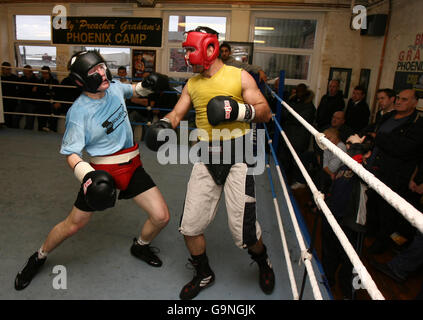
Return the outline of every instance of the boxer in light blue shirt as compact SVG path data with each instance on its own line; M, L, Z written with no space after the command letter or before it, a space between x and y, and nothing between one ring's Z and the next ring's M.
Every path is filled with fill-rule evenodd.
M67 162L81 184L76 201L68 217L53 228L39 250L32 255L25 266L15 278L15 290L21 290L27 287L44 263L48 254L62 242L86 225L95 211L101 211L114 206L117 193L116 189L120 190L118 199L133 199L138 206L147 212L148 218L143 226L139 238L134 238L130 252L136 257L155 267L160 267L163 263L150 247L150 243L168 223L170 215L164 198L151 178L145 171L141 162L138 146L134 141L125 101L133 96L145 96L153 92L161 91L168 88L168 77L154 73L135 85L113 82L111 74L103 57L96 51L82 51L73 55L69 63L70 76L83 92L68 111L66 119L66 128L61 147L60 152L67 156ZM82 159L84 150L90 157L89 163Z

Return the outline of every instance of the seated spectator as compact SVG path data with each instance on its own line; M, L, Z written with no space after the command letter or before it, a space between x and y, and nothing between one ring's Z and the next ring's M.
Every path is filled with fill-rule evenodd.
M22 84L18 86L18 95L23 98L32 99L38 99L38 92L37 94L38 86L31 83L39 83L40 81L34 74L31 65L24 65L23 75L18 79ZM33 114L36 113L37 109L38 102L31 100L21 99L16 108L16 112L25 113L29 113ZM26 116L24 129L30 130L34 129L35 116ZM21 115L15 115L14 120L13 118L14 127L19 128L19 122L22 117ZM30 83L32 84L24 84L26 83Z
M306 153L309 147L311 135L309 131L285 108L283 107L281 117L281 125L291 144L300 158ZM302 117L309 123L312 124L315 116L315 108L313 102L313 98L314 94L309 90L305 84L299 84L296 88L296 93L289 101L289 105ZM281 140L278 152L278 157L286 173L290 173L290 177L293 182L291 188L295 189L305 187L304 179L287 146L284 141Z
M320 180L320 184L321 190L324 194L328 192L333 180L335 179L335 175L338 170L343 164L341 160L328 149L325 149L323 153L323 162L322 166L323 168L321 172ZM347 151L346 146L340 139L338 130L334 128L329 128L324 131L325 137L329 140L339 148L345 152Z
M18 85L10 83L5 83L2 81L12 81L16 82L20 79L12 72L11 64L8 62L3 62L1 70L2 92L2 97L6 96L17 97L18 91ZM15 112L16 106L18 103L18 99L13 99L3 98L3 110L6 112ZM10 128L14 128L13 120L14 116L12 115L6 114L4 115L5 121L5 125Z
M365 100L366 96L364 88L360 86L356 86L353 91L352 96L348 102L345 112L345 121L346 125L352 129L354 133L358 133L368 125L370 116L370 112L369 107Z
M39 86L37 90L38 99L48 100L55 99L55 87L43 86ZM47 66L43 66L41 69L41 76L40 83L43 84L56 85L60 83L52 76L50 68ZM51 130L51 126L54 130L54 124L52 127L51 123L58 120L54 120L53 121L54 117L49 118L44 116L37 116L38 124L38 130L40 131L42 130L48 132ZM37 105L38 108L37 113L42 114L52 114L54 110L53 103L47 102L39 102Z
M394 107L395 110L383 116L372 134L375 138L375 146L372 156L369 160L369 169L384 183L394 191L407 200L410 196L409 189L410 178L421 158L421 151L423 147L423 119L416 109L418 99L415 91L408 89L400 92ZM368 222L369 226L369 233L377 238L367 251L372 254L384 253L392 244L391 235L397 232L409 240L412 236L414 229L411 225L402 215L377 193L370 191L369 196Z
M337 129L339 133L339 137L341 141L345 144L347 139L353 134L353 133L352 129L345 124L345 113L342 111L338 111L333 114L331 121L331 127Z
M336 79L332 79L329 83L328 89L328 93L323 96L321 100L317 109L316 118L316 126L317 130L321 132L327 128L331 125L331 120L335 112L344 110L345 104L342 91L339 90L340 81Z
M230 43L224 42L220 45L219 49L220 51L220 57L224 63L224 64L232 66L243 69L250 73L254 73L259 75L259 81L262 82L260 81L266 82L267 80L267 76L260 66L253 65L246 62L239 61L235 59L232 55Z
M359 236L365 231L366 217L365 204L363 195L365 191L366 187L359 177L347 166L343 165L338 170L335 175L332 186L326 200L329 208L353 247L360 255ZM332 288L338 281L344 299L353 299L353 267L350 260L344 250L333 230L325 218L322 221L322 265L329 284ZM347 144L347 153L359 163L366 164L367 159L370 157L373 146L373 137L367 137L363 142L359 141L353 141L353 143Z

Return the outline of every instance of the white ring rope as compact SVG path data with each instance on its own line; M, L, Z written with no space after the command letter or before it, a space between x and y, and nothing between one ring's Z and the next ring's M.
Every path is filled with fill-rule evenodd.
M326 147L350 168L372 188L377 192L400 213L415 227L421 232L423 233L423 214L405 200L382 182L371 173L353 159L347 154L332 143L311 125L293 110L288 104L281 100L280 101L294 117L314 136L319 146L321 144ZM280 98L272 91L272 96Z
M8 96L3 96L3 98L8 99L26 100L32 101L45 102L53 103L57 102L60 103L73 104L74 102L69 101L65 101L50 99L45 99L27 98L22 97Z
M275 167L278 174L279 180L283 190L283 192L290 216L301 252L301 258L298 262L304 261L305 267L306 267L313 293L316 300L323 300L314 272L311 262L312 255L308 252L300 229L298 223L286 185L285 181L282 175L279 164L275 160ZM275 159L277 159L272 145L272 140L268 138L268 143L270 147L272 153Z
M50 84L37 83L27 82L13 81L5 80L0 81L3 83L8 83L22 85L26 85L41 86L54 87L73 88L78 88L77 86L71 85Z
M383 296L379 290L365 267L343 231L336 220L323 198L322 195L315 185L292 146L289 140L277 121L273 116L273 120L278 127L282 136L291 152L312 193L317 204L325 216L332 229L336 235L350 260L358 274L363 286L368 292L372 299L377 300L384 300ZM286 193L284 197L288 197ZM302 248L301 252L305 252ZM280 173L280 180L282 177ZM280 172L279 168L278 174Z
M279 166L277 164L276 168L285 199L286 200L292 223L293 224L298 243L300 247L301 255L301 260L303 260L309 277L310 278L310 282L314 296L316 300L323 300L314 272L310 259L311 257L304 254L307 250L302 234L297 221L288 191Z
M299 300L299 296L297 287L291 261L290 255L286 238L279 208L279 203L278 205L276 194L273 192L273 202L280 232L283 250L287 267L289 279L290 281L292 294L294 300ZM269 163L267 161L266 166L268 170L269 178L272 189L273 190L273 182L271 176Z

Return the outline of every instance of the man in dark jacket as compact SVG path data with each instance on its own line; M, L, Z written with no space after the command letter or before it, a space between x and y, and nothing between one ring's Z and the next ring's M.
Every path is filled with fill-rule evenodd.
M40 83L47 85L57 85L60 83L52 76L51 72L50 67L44 65L41 69L41 74ZM38 98L44 100L48 100L55 99L55 87L45 86L39 86L37 90ZM53 118L48 119L48 117L44 116L40 116L37 118L38 122L38 130L40 131L42 130L47 132L51 130L51 125L52 121L58 121ZM47 102L46 101L42 102L40 101L38 104L38 113L43 114L51 114L53 111L53 103Z
M19 78L19 80L22 84L18 88L18 95L23 98L27 98L20 101L16 108L16 112L33 114L36 113L37 105L37 101L28 100L25 99L38 99L37 93L38 87L37 85L32 85L40 82L38 78L34 74L31 65L25 65L23 71L24 75ZM33 116L26 116L24 129L33 130L35 117ZM15 115L14 120L14 127L19 128L19 122L22 116L20 115Z
M3 97L6 96L10 96L17 97L17 88L18 88L16 83L3 83L3 81L12 81L16 82L20 80L18 78L12 71L11 64L6 61L2 63L1 71L2 89L2 93ZM3 98L3 108L5 112L14 112L18 101L17 99L11 99ZM13 127L13 115L5 114L5 123L7 127Z
M369 107L365 100L366 95L364 88L360 86L356 86L353 91L352 97L348 102L345 112L346 125L348 126L356 133L360 132L360 130L364 129L368 124L370 116L370 112Z
M339 80L334 79L329 82L328 93L323 96L317 109L316 120L316 127L318 131L322 132L331 125L331 121L332 117L335 112L344 110L345 104L342 91L339 91Z
M301 157L308 149L310 142L311 135L307 129L285 108L283 107L281 117L282 121L281 124L283 129L296 152ZM302 117L309 123L312 124L315 118L315 107L313 103L313 93L309 90L305 84L299 84L296 88L296 93L289 101L289 105ZM281 143L281 147L279 150L279 158L286 172L292 172L292 178L293 182L292 186L295 189L299 187L303 187L303 178L288 149L285 143Z
M407 200L409 195L408 188L410 179L420 159L423 146L423 117L417 112L416 108L418 101L415 90L408 89L400 92L395 105L395 110L383 116L376 129L376 132L371 134L375 137L375 147L373 151L372 157L369 162L370 165L369 169L383 182L394 191ZM405 236L410 236L414 231L408 221L387 202L377 194L373 193L369 198L371 201L371 210L369 210L369 227L375 232L376 240L369 249L369 252L375 254L384 252L387 248L390 242L390 236L393 232L398 231Z

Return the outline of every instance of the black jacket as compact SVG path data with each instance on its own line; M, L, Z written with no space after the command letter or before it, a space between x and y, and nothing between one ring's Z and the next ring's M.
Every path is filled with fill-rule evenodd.
M401 193L407 191L409 180L414 170L421 159L423 144L423 116L416 110L408 117L406 122L399 126L389 133L378 133L378 130L383 123L391 117L395 117L396 111L393 111L383 116L376 129L375 147L380 150L372 163L375 174L379 179L397 192Z
M306 151L309 145L311 135L307 129L292 115L289 112L286 108L282 108L281 121L282 128L285 132L288 138L296 151L300 153ZM307 95L301 99L296 96L292 97L289 101L289 105L302 117L309 123L312 124L315 118L315 114L316 110L314 105L312 101L313 99L313 93L310 91L308 91Z
M347 107L345 113L345 124L349 126L356 134L363 129L368 125L370 114L369 105L362 99L357 105L350 99L348 102Z

